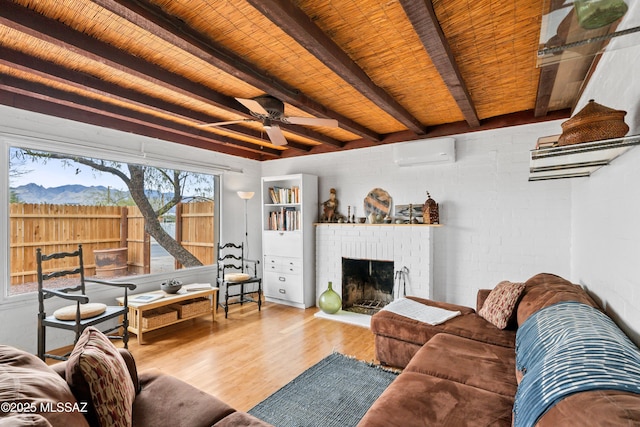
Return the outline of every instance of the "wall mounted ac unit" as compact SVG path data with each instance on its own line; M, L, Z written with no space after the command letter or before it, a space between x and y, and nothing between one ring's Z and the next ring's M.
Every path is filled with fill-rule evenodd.
M438 138L436 139L427 139L393 144L393 154L394 162L399 166L411 166L431 164L436 164L451 163L455 162L455 138Z

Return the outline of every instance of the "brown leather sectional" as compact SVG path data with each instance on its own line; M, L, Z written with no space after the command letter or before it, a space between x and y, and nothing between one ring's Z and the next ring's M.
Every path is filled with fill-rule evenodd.
M65 379L67 361L48 366L37 357L13 347L0 345L0 394L3 405L0 415L0 426L49 426L80 427L99 425L96 421L87 416L90 412L86 402L74 392ZM174 377L164 374L157 370L152 370L138 374L133 357L127 350L120 348L118 350L125 361L135 387L136 395L133 404L133 426L187 426L191 427L206 426L226 427L235 426L261 427L270 425L246 413L237 411L222 401Z
M501 331L477 314L490 291L480 289L477 300L477 311L470 308L416 298L416 301L450 310L460 310L461 315L437 326L432 326L383 310L372 317L371 328L375 336L376 356L383 363L405 369L378 399L359 423L359 427L422 426L511 426L514 401L519 382L516 373L515 339L517 327L538 310L562 301L576 301L595 307L597 303L580 287L552 274L538 274L527 281L525 288L514 311L512 325ZM640 394L611 390L591 390L570 395L551 407L535 424L540 427L575 426L640 426Z

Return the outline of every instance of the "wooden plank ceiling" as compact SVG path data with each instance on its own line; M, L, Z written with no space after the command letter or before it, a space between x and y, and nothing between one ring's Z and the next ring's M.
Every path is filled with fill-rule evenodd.
M252 159L265 160L355 148L568 117L578 91L552 102L551 94L558 75L557 67L536 68L543 0L360 0L356 1L260 0L209 1L205 0L0 0L0 104L139 134ZM337 121L338 127L278 123L288 144L273 144L261 119L257 119L241 99L250 99L266 94L283 101L285 116L326 118ZM580 88L589 66L572 79ZM220 126L202 125L225 121L239 122Z

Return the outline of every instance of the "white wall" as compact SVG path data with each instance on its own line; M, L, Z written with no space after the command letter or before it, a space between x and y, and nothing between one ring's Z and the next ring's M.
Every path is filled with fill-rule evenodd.
M571 270L572 279L577 283L581 283L596 295L606 310L636 343L640 343L640 149L636 147L586 179L575 181L572 191L572 222L574 229L572 237L573 252ZM640 46L609 51L602 58L577 108L576 113L591 99L606 106L627 111L625 121L630 127L629 135L637 135L640 131ZM640 21L640 2L627 2L631 5L628 15ZM624 36L614 42L625 42Z
M259 162L189 147L118 131L111 130L6 107L0 105L0 164L7 165L8 146L23 141L35 142L43 149L54 149L85 154L90 153L112 159L165 166L162 159L169 159L189 170L207 173L221 173L221 224L220 236L221 240L243 241L244 237L244 203L235 192L241 190L260 189L260 167ZM0 301L0 343L15 346L31 352L36 351L37 298L35 294L9 297L1 293ZM8 232L8 171L4 167L0 176L0 239L0 278L2 289L6 289L6 281L9 276L7 252L9 243ZM139 286L137 291L155 290L168 276L189 282L215 282L215 268L208 266L166 274L146 276L142 279L131 279ZM259 216L256 212L249 230L250 243L254 257L260 249ZM49 349L69 344L69 332L50 331ZM92 301L113 304L118 292L91 290ZM259 213L259 198L255 197L249 203L248 208ZM222 172L212 165L230 166L234 171Z
M506 129L473 133L456 137L457 162L450 164L399 168L393 162L392 149L390 145L364 149L262 162L262 172L264 176L303 172L318 175L320 202L329 198L329 188L336 188L341 213L346 214L348 205L356 206L356 216L363 215L363 200L370 190L379 187L387 191L393 199L393 204L425 203L427 190L440 205L441 227L434 230L434 298L475 307L476 290L480 288L492 288L502 279L522 281L539 272L549 272L569 276L571 232L571 185L568 181L528 182L529 152L534 147L538 137L561 133L559 121Z

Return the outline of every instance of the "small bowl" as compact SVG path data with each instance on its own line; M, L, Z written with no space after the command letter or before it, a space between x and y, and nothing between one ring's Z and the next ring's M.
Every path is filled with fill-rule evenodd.
M362 224L366 222L366 217L358 217L358 222Z
M169 294L174 294L178 292L181 289L182 285L181 283L168 283L166 282L161 284L161 290Z

